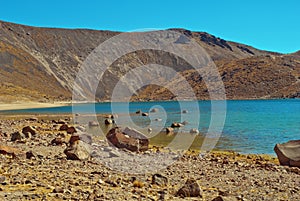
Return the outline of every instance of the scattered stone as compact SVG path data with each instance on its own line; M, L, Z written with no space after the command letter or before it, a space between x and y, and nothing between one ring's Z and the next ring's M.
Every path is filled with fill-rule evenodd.
M39 120L38 119L37 117L31 117L25 120L30 121L31 121L35 122Z
M66 124L65 120L59 119L57 122L57 124Z
M281 144L276 144L274 148L274 150L277 155L279 161L281 165L295 167L300 167L300 140L294 140Z
M171 127L167 127L166 129L166 133L171 133L175 130Z
M83 132L87 131L86 130L86 128L82 126L78 126L80 125L76 126L76 130Z
M200 187L197 182L196 180L192 179L187 179L187 180L185 184L182 188L180 188L176 194L177 197L202 197L202 193Z
M142 113L142 116L149 116L149 114L147 113Z
M219 196L215 198L211 201L237 201L239 200L235 197L231 196L227 197L226 195L226 197L222 196Z
M195 128L194 128L190 130L190 133L193 134L199 134L199 130Z
M180 123L174 122L173 122L171 126L173 128L179 127L183 127L184 125Z
M91 121L88 123L89 127L95 127L99 126L99 123L96 121Z
M152 132L152 128L148 128L148 132L151 133Z
M156 118L155 121L162 121L162 119L158 118Z
M22 135L21 133L17 131L17 132L12 133L11 136L11 141L15 142L16 141L20 141L25 138L25 136L22 132Z
M183 110L182 113L184 114L188 113L188 110Z
M78 140L79 141L76 141L64 150L64 152L69 160L86 160L90 158L91 150L88 144L82 141Z
M37 132L36 131L32 126L27 126L22 129L22 133L25 134L29 132L29 134L30 132L32 136L35 136Z
M139 114L143 112L140 110L138 110L137 109L136 114Z
M163 176L160 174L155 174L153 175L152 176L152 184L155 184L161 186L166 186L168 184L168 180L167 177Z
M119 148L124 148L131 151L144 151L148 150L149 141L146 136L134 129L127 127L122 131L120 128L116 127L117 128L112 128L107 134L106 136L109 142L113 144L115 146Z

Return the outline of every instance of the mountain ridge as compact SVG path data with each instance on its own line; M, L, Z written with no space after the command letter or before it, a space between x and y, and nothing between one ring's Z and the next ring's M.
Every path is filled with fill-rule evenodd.
M72 29L50 28L33 27L0 21L0 89L2 93L0 97L0 102L25 101L38 101L42 102L71 100L74 81L77 72L85 58L101 43L122 32L101 31L88 29ZM169 29L181 33L199 43L211 57L216 64L225 86L226 94L229 99L238 99L299 97L299 51L291 54L284 54L260 50L244 44L224 40L205 32L194 32L183 29ZM109 100L113 87L122 75L122 71L127 71L135 66L144 65L148 63L160 63L166 65L175 65L180 69L185 63L172 55L160 52L143 51L129 54L115 62L115 71L107 72L107 79L100 83L96 96L98 101ZM139 94L131 100L167 100L172 99L172 95L165 90L149 86L139 91ZM194 89L198 99L208 99L206 89L199 79L192 79L193 72L183 70L183 74ZM242 73L244 68L249 68L248 73ZM258 83L265 81L264 86ZM153 96L149 98L149 90Z

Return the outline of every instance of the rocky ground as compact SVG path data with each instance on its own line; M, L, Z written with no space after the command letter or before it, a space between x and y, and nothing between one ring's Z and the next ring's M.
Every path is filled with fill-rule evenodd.
M133 171L123 169L113 169L108 163L126 167L126 159L129 163L140 162L129 159L134 157L143 158L157 156L157 161L153 161L153 165L166 163L162 153L170 151L153 146L148 151L141 153L124 152L110 147L101 139L93 138L91 157L86 160L69 160L64 153L71 136L67 131L58 131L63 123L71 125L71 118L67 116L63 117L49 117L44 116L32 117L6 117L2 116L0 122L0 200L210 200L256 200L299 200L300 190L300 169L280 166L274 157L258 155L243 155L232 152L219 152L215 151L200 157L198 152L189 150L183 157L171 152L169 156L177 159L167 167L151 172L136 174L134 172L143 172L143 166L137 163ZM26 135L22 134L22 129L27 126L33 128L35 133L26 132ZM78 131L82 127L74 126ZM18 131L20 135L12 134ZM198 197L188 197L194 194Z

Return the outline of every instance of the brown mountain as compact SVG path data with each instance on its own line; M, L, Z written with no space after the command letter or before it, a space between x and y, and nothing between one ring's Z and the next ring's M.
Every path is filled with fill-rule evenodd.
M0 102L25 101L48 101L71 100L74 81L77 72L85 58L100 44L106 40L120 33L117 32L77 29L73 30L67 29L42 28L32 27L10 23L0 21ZM300 97L300 57L299 52L287 55L259 50L246 45L224 40L203 32L193 32L182 29L171 29L181 33L188 37L193 39L202 46L215 62L224 83L227 97L233 99L273 98L292 97ZM171 66L179 71L190 83L199 99L208 99L207 89L200 76L190 69L185 61L167 52L148 50L129 53L112 64L112 70L104 73L104 78L99 84L97 92L97 100L109 100L113 87L120 77L137 65L154 63ZM138 94L131 100L171 99L175 96L166 88L150 85L140 89ZM177 80L168 80L169 90L173 87L181 88Z

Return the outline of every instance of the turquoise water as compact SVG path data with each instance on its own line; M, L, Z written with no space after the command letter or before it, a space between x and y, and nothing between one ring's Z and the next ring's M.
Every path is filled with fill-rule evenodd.
M273 148L276 143L281 143L290 140L300 139L300 99L285 99L283 100L233 100L227 101L226 117L222 135L216 147L219 149L232 150L243 153L257 153L274 154ZM155 113L151 113L151 119L162 118L163 121L153 122L152 126L161 126L165 127L170 126L172 122L177 122L188 121L189 123L177 132L188 133L191 128L198 128L202 135L205 135L211 122L211 101L198 101L196 105L195 102L185 102L184 108L180 108L178 102L138 102L130 103L129 108L131 114L131 120L137 125L141 127L147 128L151 122L149 117L143 117L134 113L139 109L146 113L152 108L159 108L159 112ZM55 114L68 113L72 113L72 106L65 106L57 108L35 109L0 112L0 113L27 113L34 114L51 113ZM94 108L98 114L111 112L111 103L98 103L94 105L88 104L77 105L76 109L76 113L92 113ZM125 103L115 103L113 107L115 112L119 114L117 123L121 122L122 125L128 123L128 116L121 115L127 112L127 107ZM198 105L200 110L200 125L196 124L199 120L195 118L198 110ZM181 114L182 109L188 110L188 114Z

